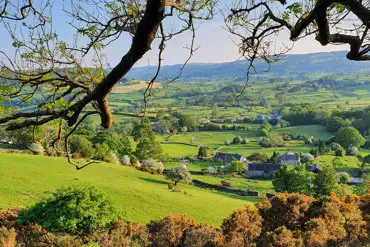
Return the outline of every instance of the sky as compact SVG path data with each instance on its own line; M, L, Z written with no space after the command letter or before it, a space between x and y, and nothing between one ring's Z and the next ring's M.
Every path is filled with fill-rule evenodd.
M190 61L192 63L212 63L231 62L237 60L239 57L237 46L233 40L234 37L223 28L224 24L222 15L218 14L213 20L204 22L201 24L197 23L196 40L196 47L199 47ZM163 57L163 65L181 64L188 58L188 50L184 48L190 45L192 33L185 33L168 42ZM321 46L313 37L308 37L295 43L293 48L290 53L297 54L332 51L347 50L349 47L341 46L329 45L325 47ZM106 55L108 63L112 67L118 63L131 46L131 35L125 34L106 49ZM62 40L71 40L74 30L68 26L66 17L61 8L54 8L54 21L53 26ZM135 66L157 65L158 55L158 40L152 44L152 50L147 53ZM0 40L1 50L11 50L11 46L12 40L8 38L3 38ZM287 33L275 38L278 41L289 41ZM7 37L2 26L0 28L0 37ZM228 0L220 0L225 4Z

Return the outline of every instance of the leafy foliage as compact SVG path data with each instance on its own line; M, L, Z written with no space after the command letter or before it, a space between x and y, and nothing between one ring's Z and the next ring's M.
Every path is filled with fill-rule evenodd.
M175 183L176 186L178 182L180 182L191 183L192 179L191 178L190 172L187 169L180 166L181 167L179 167L172 169L169 170L164 173L165 178L171 180Z
M312 195L312 187L313 173L307 172L304 165L296 166L288 165L284 165L273 175L272 182L276 192L300 193L308 195Z
M47 229L54 231L67 231L88 230L100 227L104 227L116 220L117 220L118 216L116 209L112 206L112 202L108 199L106 195L91 187L80 188L70 187L65 187L54 192L51 197L34 205L33 207L20 211L18 220L21 224L32 223L36 223Z
M340 128L336 136L336 142L346 148L354 146L352 147L355 147L362 146L365 142L366 141L360 134L358 130L353 127L344 127Z

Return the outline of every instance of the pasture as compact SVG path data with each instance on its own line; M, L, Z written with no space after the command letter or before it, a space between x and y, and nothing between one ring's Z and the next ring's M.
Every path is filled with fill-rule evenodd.
M4 209L9 208L30 206L49 193L65 185L72 185L77 186L86 185L93 186L107 193L119 210L124 220L144 223L148 223L150 220L162 218L171 213L180 214L186 214L200 222L207 222L215 226L219 226L224 218L247 203L259 200L255 197L242 197L210 190L201 189L197 187L183 184L178 185L184 192L173 192L167 189L168 181L160 175L153 175L128 167L103 163L92 165L77 172L64 158L18 154L1 154L0 156L0 165L1 169L0 178L0 208Z

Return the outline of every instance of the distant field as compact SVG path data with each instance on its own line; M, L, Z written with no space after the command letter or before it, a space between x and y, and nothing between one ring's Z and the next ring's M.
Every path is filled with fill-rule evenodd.
M180 187L188 194L168 191L167 186L168 181L159 175L152 175L132 168L102 163L93 165L78 172L62 158L15 154L0 154L0 208L5 208L29 206L42 198L45 191L51 192L65 185L87 185L94 186L108 194L119 209L125 220L146 223L151 220L163 217L171 213L186 214L200 222L207 222L215 226L219 226L224 218L237 209L249 202L259 200L255 197L241 197L210 190L201 189L193 186L181 184Z
M142 82L131 85L122 85L116 86L112 89L112 93L121 94L125 94L133 92L141 91L146 89L148 85L146 82ZM158 83L154 83L153 85L153 89L157 89L162 88L162 85Z
M326 127L325 127L321 125L304 125L302 126L297 126L289 127L278 129L273 130L273 131L281 134L286 133L290 133L294 135L301 134L308 136L313 136L317 138L321 138L324 139L330 136L332 134L328 132L327 133Z
M180 144L183 143L194 145L205 145L215 150L215 152L236 153L247 156L255 152L261 152L270 155L275 151L282 153L289 151L307 153L314 147L304 144L304 141L297 140L287 141L285 147L268 148L264 148L259 145L258 141L261 137L257 137L257 130L260 125L256 124L242 124L250 127L250 130L244 131L210 131L188 132L172 136L168 139L170 144L165 144L164 136L159 135L157 139L163 142L162 146L166 153L168 153L170 158L177 158L191 156L195 156L199 148L188 145ZM324 126L316 125L308 125L304 126L297 126L278 129L274 129L273 131L281 134L286 133L290 133L296 135L300 134L325 139L331 135ZM247 137L250 141L248 144L225 145L223 141L227 140L232 141L235 136ZM173 144L174 141L178 144Z

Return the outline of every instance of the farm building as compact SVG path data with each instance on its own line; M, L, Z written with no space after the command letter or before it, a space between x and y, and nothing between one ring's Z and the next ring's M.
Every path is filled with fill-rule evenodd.
M301 164L300 156L298 154L294 154L290 152L288 152L282 155L279 155L276 160L278 164L287 164L295 166L297 166Z
M214 158L217 161L221 161L225 164L232 164L230 163L234 160L240 161L245 163L249 163L249 162L246 158L241 155L237 154L219 153L217 153Z
M249 178L258 177L262 177L266 178L271 177L274 173L278 171L282 165L283 164L267 163L253 163L248 165L248 170L246 174L246 177Z

